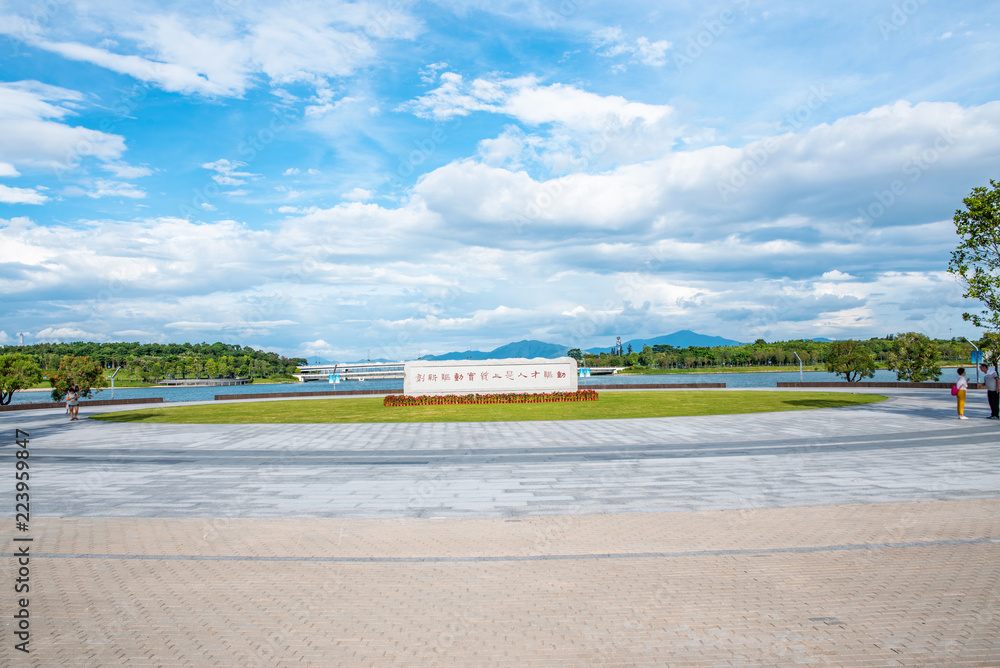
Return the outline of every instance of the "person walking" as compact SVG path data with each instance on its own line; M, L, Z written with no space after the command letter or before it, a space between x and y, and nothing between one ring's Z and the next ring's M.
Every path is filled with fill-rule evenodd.
M957 393L957 407L959 419L968 419L964 414L964 410L966 401L966 397L968 386L968 380L965 374L965 369L961 367L957 369L958 377L955 386Z
M1000 419L1000 380L996 370L990 372L989 365L982 363L979 368L984 374L984 382L987 392L987 398L991 412L989 419Z
M71 388L66 396L67 403L70 413L70 420L78 420L79 402L80 393L75 388Z

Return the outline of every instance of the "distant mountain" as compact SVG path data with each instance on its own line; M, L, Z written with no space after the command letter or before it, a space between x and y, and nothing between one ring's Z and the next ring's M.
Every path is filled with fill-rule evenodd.
M658 345L669 345L681 349L693 346L703 347L732 346L741 345L738 341L726 339L722 337L705 335L688 330L683 330L670 334L648 339L635 339L621 343L623 348L626 352L631 344L633 352L640 352L645 345L653 346ZM604 352L610 352L613 342L610 342L608 346L587 349L586 352L597 354Z
M310 356L307 360L307 365L321 365L342 364L346 362L330 360L325 358ZM381 362L398 362L401 360L393 360L382 358L378 358L374 359L360 359L350 363Z
M817 337L819 338L814 338L809 340L816 342L834 342L837 340L823 337Z
M452 352L439 355L426 355L418 359L436 361L471 359L476 360L518 358L553 358L565 356L569 346L555 344L534 340L523 340L504 345L488 352L467 350L463 352Z
M553 358L565 356L570 347L536 340L523 340L502 346L488 352L469 350L461 352L451 352L439 355L425 355L419 359L437 361L471 359L475 360L515 358ZM671 345L677 348L685 348L691 346L701 346L706 347L739 345L739 342L715 336L702 335L688 330L683 330L671 334L648 339L634 339L623 343L623 347L626 351L631 343L634 352L640 352L644 345ZM609 352L613 344L613 340L605 347L588 348L585 352L597 354L601 352Z

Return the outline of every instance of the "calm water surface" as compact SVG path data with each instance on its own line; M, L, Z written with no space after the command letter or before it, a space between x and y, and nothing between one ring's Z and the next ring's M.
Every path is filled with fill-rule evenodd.
M324 391L389 390L402 390L403 384L401 380L350 381L333 384L320 382L212 387L171 387L115 389L113 399L162 397L165 402L210 401L217 395L257 393L288 393ZM770 373L704 373L657 375L625 375L599 376L579 379L579 386L600 385L660 384L683 383L726 383L727 388L761 388L776 387L777 382L796 382L800 380L799 372L774 372ZM45 402L52 401L49 392L32 392L15 392L12 404ZM805 382L839 382L840 378L828 372L809 371L803 373L802 378ZM894 372L879 369L871 380L877 382L891 382L897 380ZM956 377L953 369L944 369L940 380L950 382ZM94 395L93 399L112 399L112 393L109 388Z

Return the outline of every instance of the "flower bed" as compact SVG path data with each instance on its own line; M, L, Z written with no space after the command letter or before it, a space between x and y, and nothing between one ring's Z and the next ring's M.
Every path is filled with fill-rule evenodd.
M415 396L399 395L389 395L384 398L384 406L415 406L438 405L481 404L511 404L534 403L588 401L596 401L599 395L596 391L587 389L573 392L533 393L512 393L449 395L419 395Z

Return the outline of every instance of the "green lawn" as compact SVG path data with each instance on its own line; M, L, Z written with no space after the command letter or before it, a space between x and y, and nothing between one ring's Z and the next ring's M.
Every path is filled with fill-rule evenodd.
M400 407L383 407L381 398L327 399L239 403L221 402L209 405L152 408L93 416L91 419L120 422L178 423L288 423L475 422L630 418L733 414L854 406L886 400L882 395L829 392L709 391L655 391L651 392L602 392L598 401L588 402L493 405L467 405Z

